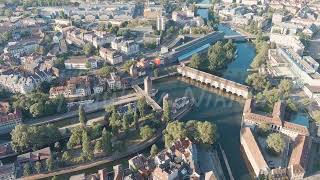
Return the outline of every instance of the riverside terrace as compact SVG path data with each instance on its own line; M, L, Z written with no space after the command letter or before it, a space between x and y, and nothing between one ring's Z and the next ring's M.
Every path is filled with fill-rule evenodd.
M223 78L207 73L203 72L193 68L188 67L183 64L182 65L177 67L177 70L182 76L191 78L192 79L209 85L219 89L224 90L233 94L244 97L244 98L248 98L249 94L249 87L232 81Z

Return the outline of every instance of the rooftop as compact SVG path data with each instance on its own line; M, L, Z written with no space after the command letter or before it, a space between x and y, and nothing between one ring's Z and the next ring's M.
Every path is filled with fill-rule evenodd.
M242 128L241 133L241 138L245 139L245 143L246 143L248 147L251 152L251 153L254 157L254 159L256 163L259 168L260 169L264 169L268 168L268 165L267 165L265 160L253 135L250 128L248 127L244 127L246 128Z

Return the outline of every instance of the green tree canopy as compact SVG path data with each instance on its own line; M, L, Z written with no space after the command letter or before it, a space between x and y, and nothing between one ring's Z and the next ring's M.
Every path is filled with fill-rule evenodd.
M214 45L209 48L208 53L209 66L209 70L214 71L218 70L220 68L224 65L224 61L226 58L226 52L224 51L223 44L221 41L216 42Z
M111 66L105 66L101 68L100 68L97 73L98 73L98 75L105 77L109 76L110 74L111 73L115 71L115 68Z
M190 65L188 65L192 68L199 69L202 63L201 62L200 56L196 53L197 54L193 54L191 58Z
M35 169L37 173L41 173L42 170L42 166L41 162L37 161L35 165Z
M83 50L86 56L87 55L88 57L88 55L92 55L92 54L94 50L94 48L92 44L88 43L83 46Z
M67 163L68 163L72 160L72 156L70 152L69 151L65 151L62 156L62 160Z
M82 134L84 130L83 127L79 126L76 127L71 130L71 135L67 144L67 146L69 149L73 149L76 146L81 144L82 140Z
M155 130L151 128L147 125L143 127L140 129L140 135L144 141L145 140L150 139L153 135L155 131Z
M50 171L54 170L54 163L52 157L50 157L50 158L46 160L46 167L48 171Z
M18 125L12 130L11 134L12 138L12 148L17 152L23 152L30 149L31 148L35 150L51 144L59 140L61 137L60 130L59 132L58 128L52 125L31 126L25 125Z
M85 112L84 107L85 106L81 105L79 107L79 121L84 127L86 125L87 121L86 113Z
M266 123L260 123L258 126L258 135L263 136L265 136L269 133L270 129L270 125Z
M91 146L90 140L86 131L83 131L82 136L82 156L86 159L90 161L92 160L94 156L92 147Z
M32 174L31 167L29 163L25 163L23 167L23 176L30 176Z
M176 141L180 139L187 138L191 139L193 142L203 144L211 144L215 143L218 137L217 129L216 125L210 122L206 121L203 122L199 121L191 120L186 123L182 122L169 122L164 132L165 145L166 147L170 147L174 141Z
M169 122L171 119L171 109L170 104L168 100L164 100L163 105L163 119L165 122Z
M102 144L102 148L105 153L108 154L112 153L112 144L111 140L112 136L110 132L109 132L104 128L102 132L102 136L101 140Z
M156 144L154 144L151 146L150 155L153 157L158 154L159 150Z
M101 140L97 140L95 144L94 151L97 152L101 152L102 150L102 141Z
M139 111L140 117L144 117L145 113L146 105L147 107L146 100L145 98L141 98L138 100L137 107Z
M283 136L279 133L273 133L268 136L266 141L267 145L267 149L272 153L276 154L277 155L281 153L284 149L286 144Z
M263 75L259 73L254 73L252 74L251 74L247 77L246 82L246 83L250 85L257 91L261 91L265 89L268 89L270 87L270 83L268 82L267 77L266 75Z

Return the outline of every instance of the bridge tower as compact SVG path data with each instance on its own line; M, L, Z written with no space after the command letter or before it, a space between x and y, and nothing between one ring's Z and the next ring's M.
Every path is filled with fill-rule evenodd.
M150 77L148 75L144 80L144 89L146 94L150 96L152 93L152 81Z

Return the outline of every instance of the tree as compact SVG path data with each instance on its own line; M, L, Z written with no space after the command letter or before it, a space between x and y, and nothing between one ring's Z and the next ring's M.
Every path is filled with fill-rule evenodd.
M67 144L67 146L69 149L73 149L76 146L80 144L81 144L82 140L82 134L84 130L83 129L81 126L78 126L74 128L71 131L71 135Z
M137 106L139 111L140 117L144 117L145 114L146 102L145 98L140 98L138 101Z
M158 154L159 151L157 146L155 145L157 144L153 144L150 151L150 155L153 157L157 154Z
M115 68L110 66L105 66L101 68L100 68L97 73L98 73L98 75L105 77L109 76L109 74L115 71Z
M129 119L127 114L124 114L122 120L122 130L123 130L125 134L127 134L129 129Z
M193 54L191 58L191 61L189 66L192 68L199 69L201 65L201 63L200 56L196 53L197 54Z
M287 103L287 108L289 112L297 112L298 110L298 108L296 102L289 98L288 100L287 98L286 105Z
M278 155L282 152L283 152L284 149L286 144L285 145L285 141L284 139L280 133L273 133L269 135L268 136L266 141L267 145L267 149L273 154Z
M170 105L168 100L166 99L163 103L163 119L165 122L169 122L171 119L171 110Z
M90 144L90 140L86 131L83 131L82 136L82 154L84 158L90 161L92 160L94 155L93 156L93 151Z
M228 40L228 41L227 43L223 45L223 48L226 52L226 57L229 61L233 59L235 54L234 55L235 51L235 48L233 43L232 40Z
M278 87L280 91L281 94L284 95L285 98L289 96L290 92L292 89L293 85L292 81L289 81L288 79L285 79L281 80L281 81Z
M51 157L47 159L46 162L46 167L48 171L52 171L54 169L54 165L52 157Z
M91 130L89 132L91 140L92 139L96 139L100 137L101 137L103 128L103 125L99 123L94 123L92 127L91 125L91 128L87 130Z
M154 132L154 129L151 128L147 125L143 127L140 129L140 135L144 141L145 140L149 139L153 136Z
M134 111L133 119L135 126L136 131L139 127L139 119L138 115L137 110Z
M123 65L122 68L127 72L129 73L130 71L130 67L136 63L136 61L128 60L130 61L126 61Z
M167 126L165 132L171 135L172 136L174 141L180 139L187 137L187 132L185 126L186 125L182 122L178 122L174 121L176 122L170 122Z
M257 45L256 44L256 49L258 49L258 52L252 62L251 65L252 68L258 68L263 64L265 63L269 48L269 45L265 42L263 40L263 42Z
M110 132L109 132L104 128L102 132L101 143L102 141L102 148L105 153L108 154L112 153L112 144L111 140L112 136Z
M29 163L28 162L24 164L23 169L23 176L30 176L31 174L31 168Z
M31 113L33 117L40 117L46 109L45 108L44 104L40 103L36 103L31 106L30 107L30 113Z
M41 162L37 161L35 165L35 169L37 173L41 173L42 170L42 166Z
M94 50L94 48L92 44L88 43L83 46L83 50L85 54L86 56L87 54L87 56L92 54Z
M320 111L316 111L312 114L314 115L312 116L314 121L318 124L320 123Z
M265 75L263 75L259 73L254 73L252 74L251 74L247 77L246 82L246 83L250 85L257 91L261 91L265 89L268 89L270 87L270 83L267 80L267 76Z
M119 114L117 113L119 112L113 111L111 117L109 119L109 125L111 126L113 133L118 133L118 131L121 126L121 118Z
M58 180L58 177L57 176L53 176L51 180Z
M209 67L207 68L211 71L215 71L223 67L225 59L226 59L226 52L224 51L223 44L221 41L216 42L214 45L209 48L208 53Z
M68 163L72 160L72 156L70 152L69 151L65 151L62 156L62 160L67 163Z
M20 124L16 126L15 129L12 130L11 134L12 138L12 142L11 144L14 151L18 152L22 152L27 150L31 145L30 141L31 139L31 135L28 130L28 126L26 125L22 125Z
M84 108L83 104L82 106L81 104L79 107L79 121L84 127L86 125L87 121L86 114Z
M60 132L55 126L51 125L32 126L24 125L17 125L13 131L11 132L12 140L12 144L11 142L13 149L17 152L22 152L30 149L31 148L35 150L38 149L55 142L61 138L61 136Z
M197 125L197 132L199 139L198 141L202 143L203 144L212 144L216 141L217 137L217 129L216 125L207 121L203 122L198 122Z
M258 135L261 136L265 137L269 132L270 131L270 127L269 124L265 123L262 123L258 125Z
M101 140L97 140L95 144L94 150L96 151L94 152L101 152L102 150L102 141Z

